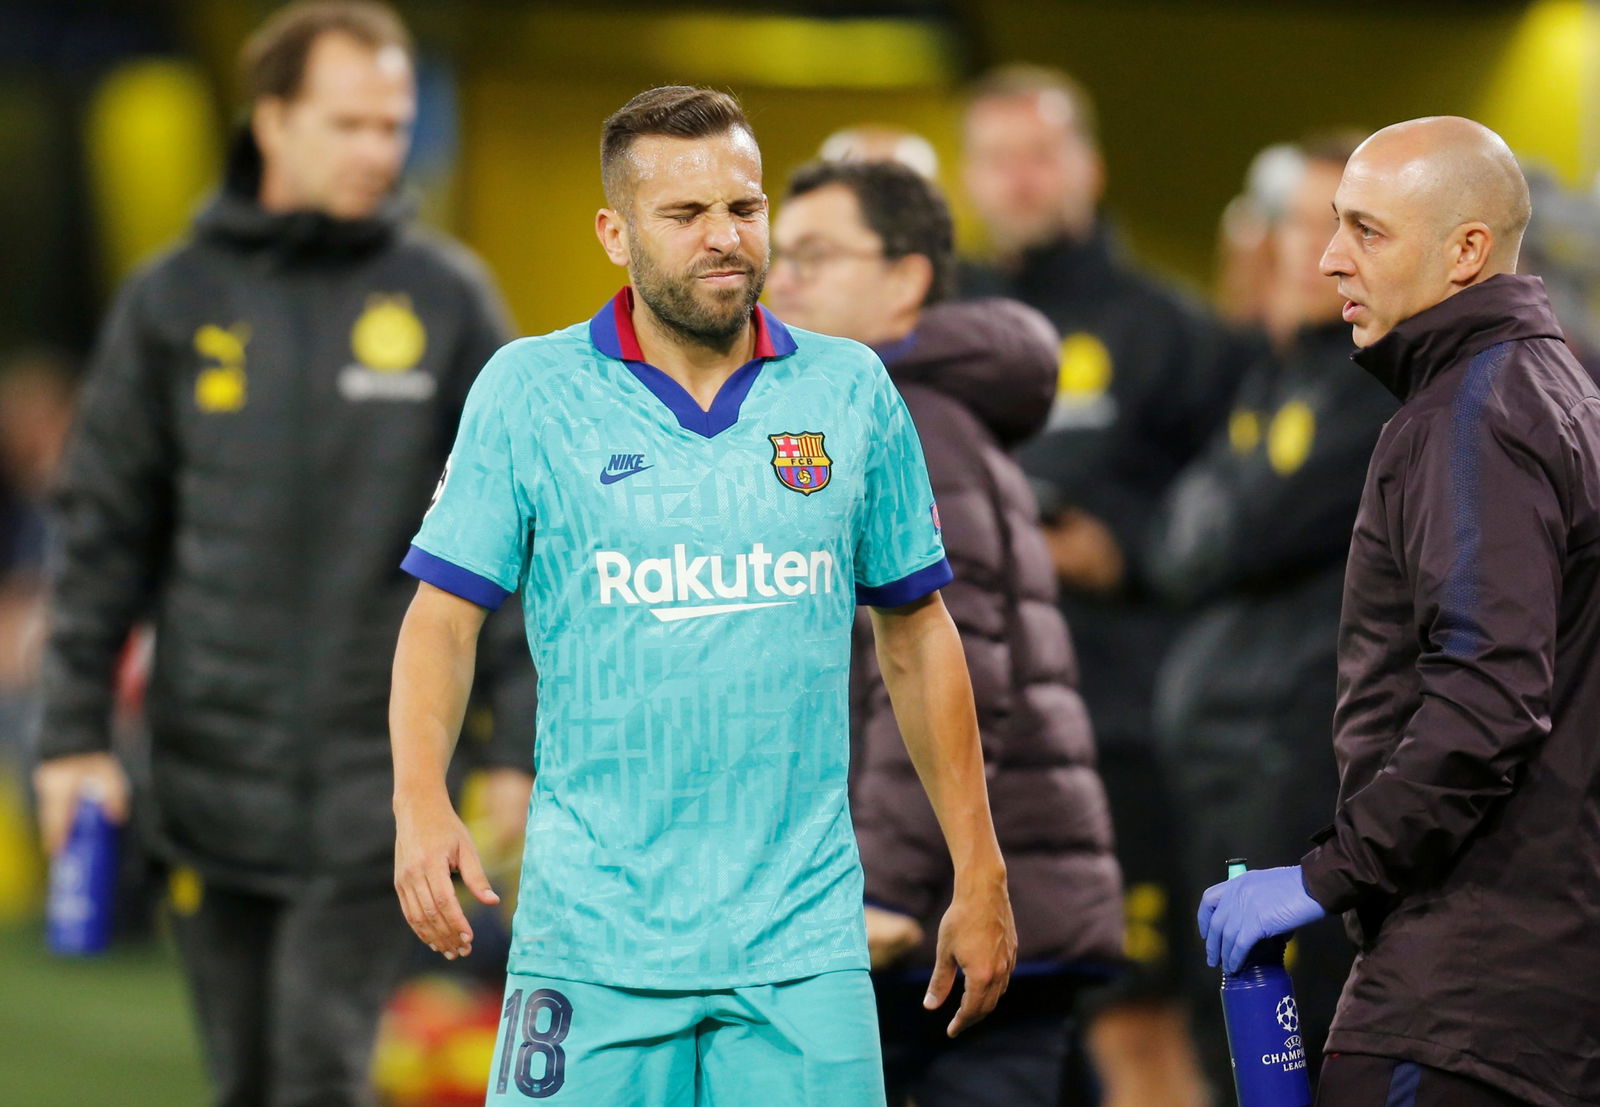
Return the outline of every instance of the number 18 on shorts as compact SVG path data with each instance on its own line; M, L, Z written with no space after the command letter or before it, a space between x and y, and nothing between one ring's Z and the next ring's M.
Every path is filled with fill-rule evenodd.
M545 1102L562 1107L802 1107L885 1107L883 1074L871 984L865 970L845 970L783 983L706 991L643 990L515 974L509 975L489 1080L488 1107L524 1107Z

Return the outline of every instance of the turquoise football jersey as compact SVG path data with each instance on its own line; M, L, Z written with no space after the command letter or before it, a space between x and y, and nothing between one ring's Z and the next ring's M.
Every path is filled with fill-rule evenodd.
M540 684L533 789L510 971L639 988L705 989L749 986L866 965L860 868L847 806L849 636L857 602L893 607L927 595L950 580L917 433L881 363L864 345L789 328L758 307L756 358L735 372L705 412L667 375L644 362L631 326L632 290L626 288L589 323L507 345L487 365L472 389L442 485L403 566L419 578L489 608L520 588Z

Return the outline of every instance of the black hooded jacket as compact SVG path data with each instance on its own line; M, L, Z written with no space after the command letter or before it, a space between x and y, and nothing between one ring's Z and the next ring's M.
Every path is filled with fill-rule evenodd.
M967 263L960 270L962 297L1007 296L1042 311L1061 334L1060 373L1045 397L1049 421L1016 451L1047 518L1066 508L1079 508L1103 521L1113 531L1131 570L1123 590L1108 597L1063 589L1059 604L1080 646L1084 688L1102 748L1153 743L1151 711L1157 665L1177 630L1178 620L1147 593L1137 574L1147 526L1171 479L1207 442L1256 346L1224 331L1198 307L1133 267L1121 256L1103 219L1086 241L1062 238L1026 251L1014 268L1003 270Z
M1335 646L1346 555L1368 460L1383 424L1397 407L1390 393L1352 362L1349 325L1339 322L1302 332L1290 351L1261 358L1246 375L1227 424L1175 481L1150 524L1145 576L1163 596L1193 612L1163 663L1156 704L1157 723L1178 790L1187 802L1185 848L1190 886L1204 888L1224 858L1249 855L1258 866L1293 863L1326 818L1337 784L1329 738L1336 672Z
M480 265L459 245L409 227L398 198L369 220L341 221L313 212L270 214L255 202L260 156L246 133L232 153L226 187L199 215L190 238L124 284L98 341L64 467L57 503L62 544L45 665L42 758L108 749L114 664L133 624L152 620L158 640L146 706L151 737L153 828L159 849L221 883L276 893L325 874L392 875L393 826L386 715L394 641L415 584L397 568L437 482L469 384L508 332L505 315Z

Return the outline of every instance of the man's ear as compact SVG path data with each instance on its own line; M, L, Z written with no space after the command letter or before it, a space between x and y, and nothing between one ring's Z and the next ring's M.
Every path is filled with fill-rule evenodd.
M595 228L597 236L609 259L618 266L627 267L631 264L631 256L627 222L621 213L611 208L602 208L597 212Z
M923 254L908 254L891 262L886 289L888 314L897 314L903 312L917 312L926 300L931 289L934 276L932 262Z
M1106 169L1104 157L1097 146L1092 152L1092 188L1096 206L1103 202L1106 183Z
M1492 230L1484 223L1475 221L1463 224L1453 232L1450 242L1452 261L1449 277L1452 283L1461 286L1470 285L1483 276L1489 265L1495 243Z
M269 155L275 151L279 144L278 137L282 130L287 102L278 97L267 96L257 100L251 109L250 122L252 136L263 155Z

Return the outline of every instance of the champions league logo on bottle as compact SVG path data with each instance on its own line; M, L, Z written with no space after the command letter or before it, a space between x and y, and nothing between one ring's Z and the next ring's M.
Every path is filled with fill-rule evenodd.
M1285 938L1269 938L1255 944L1237 973L1223 972L1221 997L1240 1107L1308 1107L1313 1102L1305 1070L1306 1060L1298 1010L1284 962ZM1229 879L1246 871L1243 860L1229 861Z
M1276 1066L1285 1074L1305 1069L1305 1053L1303 1040L1299 1032L1299 1019L1297 1005L1293 995L1286 995L1278 1001L1275 1011L1277 1025L1290 1035L1284 1040L1282 1052L1264 1053L1260 1059L1261 1066Z
M1277 1004L1276 1015L1279 1026L1286 1031L1293 1033L1299 1030L1299 1022L1297 1005L1293 997L1287 995Z

